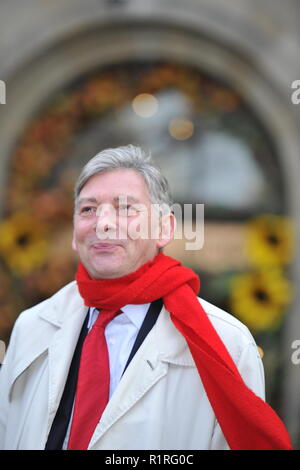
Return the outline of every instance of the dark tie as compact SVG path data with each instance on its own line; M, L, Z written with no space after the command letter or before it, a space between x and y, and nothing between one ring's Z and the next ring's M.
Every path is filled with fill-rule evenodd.
M74 409L68 445L68 450L82 450L87 449L92 436L96 427L100 420L109 399L110 371L108 350L104 332L106 326L114 317L122 312L121 310L115 311L111 311L101 310L96 321L91 330L85 339L82 350L80 362L76 392Z

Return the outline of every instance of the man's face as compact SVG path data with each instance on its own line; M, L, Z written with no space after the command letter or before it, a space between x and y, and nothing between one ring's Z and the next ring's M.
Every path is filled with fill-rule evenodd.
M93 175L86 183L81 191L75 208L73 241L72 246L77 253L92 279L107 279L121 277L138 269L141 265L154 258L159 249L167 245L173 239L174 225L174 219L171 213L164 217L162 222L156 217L152 207L147 186L142 175L131 169L117 169Z

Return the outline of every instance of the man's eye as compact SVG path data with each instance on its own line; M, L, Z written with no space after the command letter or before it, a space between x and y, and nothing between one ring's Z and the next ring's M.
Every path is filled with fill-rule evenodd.
M91 215L95 213L96 212L96 208L95 207L85 206L87 207L82 207L80 210L80 214L83 215Z

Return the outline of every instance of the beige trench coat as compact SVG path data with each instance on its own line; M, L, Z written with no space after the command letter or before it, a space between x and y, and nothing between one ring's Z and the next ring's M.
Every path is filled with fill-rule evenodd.
M90 440L89 449L96 450L150 449L154 450L227 449L227 444L217 422L185 340L172 323L168 312L163 308L155 325L136 354L123 376ZM61 398L76 342L87 311L78 292L76 283L72 282L56 293L53 297L22 313L16 322L4 363L0 372L0 449L43 449ZM261 360L255 343L247 328L236 319L208 302L199 299L238 367L246 383L256 394L264 399L264 374Z

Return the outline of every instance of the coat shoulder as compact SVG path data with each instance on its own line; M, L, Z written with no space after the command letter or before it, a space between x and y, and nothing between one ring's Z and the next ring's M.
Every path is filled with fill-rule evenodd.
M32 324L41 316L47 315L51 316L52 311L54 314L56 305L66 303L75 296L80 294L78 293L76 281L72 281L60 289L56 292L50 297L27 309L20 313L15 323L15 327L14 328L18 327L18 328L22 327L23 328ZM57 324L61 323L59 317L57 317ZM55 315L52 315L54 323L55 323Z
M199 297L198 299L201 305L207 314L209 318L214 325L218 327L222 326L229 329L246 338L253 340L253 338L247 326L235 317L222 309Z
M254 338L246 325L232 315L228 313L220 308L201 298L197 298L217 332L231 353L236 359L240 356L243 349L250 346L257 348Z

